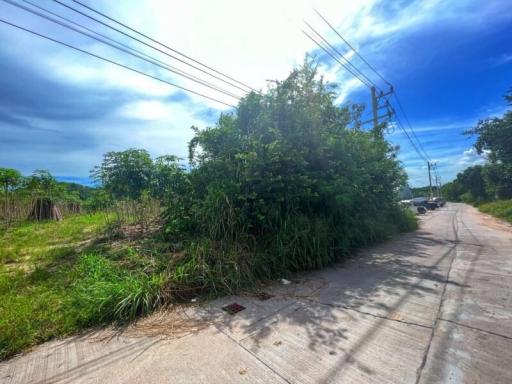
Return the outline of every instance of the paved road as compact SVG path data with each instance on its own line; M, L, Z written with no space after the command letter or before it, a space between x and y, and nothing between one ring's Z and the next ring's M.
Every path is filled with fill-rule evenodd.
M366 250L353 259L330 268L299 276L289 285L278 284L264 289L274 297L262 301L250 294L224 298L205 305L193 306L155 315L122 332L109 329L91 332L68 339L46 343L32 352L0 364L0 382L5 383L196 383L485 383L512 384L512 232L510 228L477 212L474 208L460 204L452 204L424 217L419 230L382 245ZM247 308L232 317L220 308L234 301Z

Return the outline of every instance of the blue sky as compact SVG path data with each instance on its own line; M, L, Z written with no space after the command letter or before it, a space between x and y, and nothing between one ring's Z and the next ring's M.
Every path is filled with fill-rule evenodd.
M427 153L436 162L443 181L449 181L463 168L485 161L471 149L472 139L461 134L480 119L501 114L505 109L503 95L512 85L512 17L510 0L465 1L392 1L364 0L347 2L294 0L249 2L231 1L101 1L83 1L108 13L176 48L258 89L266 89L269 79L282 79L309 54L318 60L321 73L329 80L340 84L339 102L370 102L368 89L324 55L301 32L305 19L325 35L357 66L380 85L379 80L328 28L314 13L313 5L394 85L410 120ZM17 168L27 175L34 169L46 169L63 178L85 182L90 169L100 162L103 152L133 147L147 149L155 156L170 153L186 157L187 143L192 136L191 125L202 127L212 124L226 107L43 40L0 23L0 166ZM5 19L230 103L237 101L207 89L30 14L0 1L0 18ZM411 186L427 184L426 165L413 150L401 130L395 129L388 134L389 140L401 146L399 157L408 172ZM51 1L47 0L36 3L184 70L187 66L135 43ZM67 4L80 7L68 0ZM27 6L21 0L12 0Z

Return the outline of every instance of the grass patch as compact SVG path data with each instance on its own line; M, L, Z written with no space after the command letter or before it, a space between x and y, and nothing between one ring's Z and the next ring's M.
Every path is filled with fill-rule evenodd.
M496 217L507 221L512 224L512 199L510 200L501 200L482 204L478 205L478 209L482 212L489 214Z
M98 236L106 225L105 214L98 213L96 214L71 216L60 222L51 221L39 223L35 222L24 222L5 230L0 236L0 265L12 264L11 268L30 268L43 263L47 264L64 258L73 254L84 243Z
M114 249L109 246L95 244L95 240L107 226L105 215L100 213L92 215L79 215L66 218L63 222L22 223L5 231L0 236L0 358L6 358L29 347L54 337L69 335L85 327L117 319L122 320L132 318L153 309L161 303L160 293L165 276L161 267L162 263L151 258L141 256L130 247L121 246Z

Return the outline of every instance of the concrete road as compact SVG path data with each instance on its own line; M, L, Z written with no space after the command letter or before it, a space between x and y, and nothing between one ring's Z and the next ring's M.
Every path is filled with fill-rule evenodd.
M477 212L474 208L460 204L451 204L422 218L420 230L362 252L352 259L327 269L297 276L291 284L279 284L261 289L273 296L264 301L252 294L223 298L207 304L179 308L156 314L125 330L104 329L41 345L31 352L0 364L0 383L11 383L343 383L512 383L512 231L510 227ZM246 308L234 315L227 314L221 307L236 302Z

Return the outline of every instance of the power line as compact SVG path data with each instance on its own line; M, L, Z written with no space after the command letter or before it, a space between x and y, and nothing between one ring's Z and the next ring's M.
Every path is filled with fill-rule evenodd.
M338 58L334 55L326 48L322 45L322 43L318 41L313 37L306 32L306 31L302 30L303 33L310 39L319 47L332 58L342 66L348 71L356 78L367 87L371 88L371 85L362 79L348 67L338 60Z
M378 129L379 124L378 122L383 118L390 118L394 112L389 103L389 100L386 99L386 105L378 107L378 100L383 97L389 94L384 94L381 89L378 97L376 91L377 87L375 83L361 72L358 68L351 63L317 31L309 24L305 20L305 23L323 42L318 41L304 30L301 31L320 48L349 72L362 83L371 89L372 95L372 99L373 119L358 124L361 126L369 122L374 122L374 129ZM386 107L389 111L385 114L380 116L378 114L378 110ZM340 62L340 58L346 62L346 64ZM356 70L359 74L355 73ZM337 54L340 57L336 57Z
M403 115L408 127L419 146L413 143L412 139L406 131L404 126L400 123L401 127L411 143L417 151L425 161L430 161L430 157L429 157L417 135L412 126L404 109L392 84L388 81L366 60L332 25L318 10L314 9L317 14L336 34L371 70L389 86L390 86L392 90L400 110Z
M235 79L205 64L161 42L121 22L116 19L101 12L81 2L76 0L72 0L72 1L93 12L104 17L105 18L136 33L141 36L166 48L196 63L208 69L229 79L257 93L261 93L260 92L246 84Z
M218 87L211 83L205 81L177 68L169 65L139 51L131 48L118 41L109 38L105 36L105 38L115 43L121 45L119 46L115 45L107 41L73 27L58 20L43 14L37 11L16 3L11 0L2 0L5 2L45 19L93 39L118 50L172 72L209 88L238 100L241 98L237 95ZM67 19L44 8L33 4L29 1L23 0L24 2L32 5L46 12L50 13L92 32L96 34L96 32L79 24ZM136 52L136 53L130 52L130 50Z
M398 115L395 115L395 119L399 128L402 130L411 144L416 153L418 154L421 159L428 163L429 161L422 153L418 148L405 128L402 123Z
M100 33L94 30L76 22L51 11L31 2L27 0L22 0L22 1L59 18L90 32L105 39L110 41L131 51L135 52L151 60L153 60L172 69L172 70L180 72L180 76L182 73L206 84L210 85L216 89L221 90L221 89L213 84L203 80L189 73L162 61L141 51L131 47L117 40L113 39L106 35ZM240 96L232 94L238 98L240 98Z
M305 20L304 22L322 41L330 47L332 51L336 53L340 59L343 59L345 63L349 66L355 71L362 77L366 80L366 82L376 87L376 86L372 81L371 79L370 79L356 67L347 59L332 45L314 28L308 23Z
M58 0L52 0L62 6L67 8L84 16L115 31L148 47L166 55L191 67L197 70L232 86L244 92L248 91L231 82L213 74L186 61L168 53L161 49L145 42L135 37L96 18L87 14Z
M317 9L313 9L317 14L343 41L346 44L351 48L358 57L360 57L363 62L388 85L392 86L367 60L347 41L327 20Z
M369 84L363 80L347 66L342 63L325 47L318 41L303 30L302 32L309 38L318 46L325 52L346 69L351 73L359 80L364 84L370 88L375 84L371 83ZM428 161L413 140L405 128L398 116L396 116L397 125L404 133L409 141L416 152L423 160ZM317 32L310 25L306 23L329 47L333 48L331 44L330 44ZM392 117L392 113L389 113L384 116ZM386 106L390 106L389 100L386 99L387 103ZM339 53L335 48L334 51Z
M394 93L394 96L401 111L404 116L405 120L419 145L422 151L427 159L430 160L430 158L426 152L422 144L413 128L403 107L401 102L396 93Z
M236 108L236 106L229 104L214 98L192 90L182 86L178 85L136 69L132 68L128 66L115 61L96 54L56 39L32 30L13 23L3 19L0 19L0 22L15 28L29 33L42 38L91 56L112 64L126 69L131 71L159 81L180 89L188 92L194 94L230 107Z

